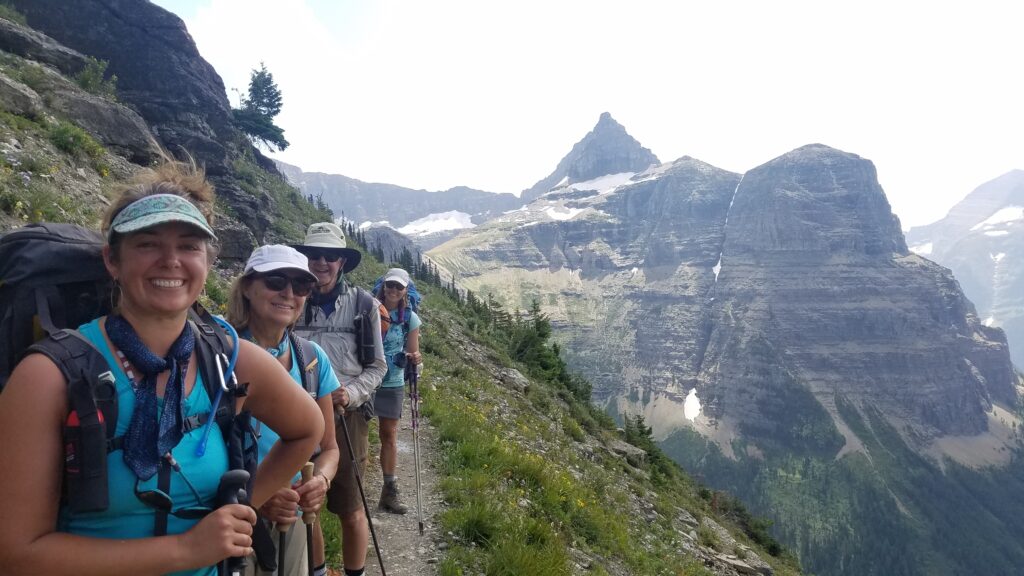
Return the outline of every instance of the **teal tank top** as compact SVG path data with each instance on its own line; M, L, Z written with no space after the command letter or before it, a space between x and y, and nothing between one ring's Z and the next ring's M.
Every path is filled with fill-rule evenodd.
M321 398L330 394L340 388L340 383L325 352L317 343L311 343L316 354L319 383L317 398ZM261 463L274 445L280 438L277 433L257 420L253 419L259 431L258 448L258 458ZM294 349L289 342L292 360L289 374L297 385L301 386L301 376ZM297 473L292 480L292 484L298 483L302 476ZM307 363L313 359L306 359Z
M134 494L136 477L124 462L122 450L108 453L108 476L109 508L101 512L73 513L65 507L61 507L58 524L58 531L89 537L119 539L152 537L154 531L155 511L141 502ZM215 423L211 428L205 454L199 459L195 454L205 428L198 428L186 434L172 453L181 467L181 473L171 470L169 494L175 510L192 506L215 506L216 493L221 475L228 469L227 449L219 427ZM123 369L107 345L97 319L79 327L80 332L101 351L115 376L118 399L118 416L115 436L124 436L131 421L135 397L132 387ZM183 417L187 417L209 412L212 404L199 374L190 394L182 402ZM168 535L184 533L194 526L199 520L187 520L168 515ZM172 573L176 576L216 576L216 566L196 570ZM139 484L139 491L156 489L157 474L148 480ZM192 483L203 500L199 502L183 480L182 474Z

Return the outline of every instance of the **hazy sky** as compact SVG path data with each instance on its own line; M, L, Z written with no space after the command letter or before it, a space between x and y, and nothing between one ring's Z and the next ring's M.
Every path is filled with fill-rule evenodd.
M606 110L664 162L686 155L741 173L803 144L820 142L873 160L894 211L906 227L933 222L976 186L1024 164L1024 2L724 1L478 0L156 0L184 19L202 54L222 75L232 103L247 89L250 71L264 61L283 92L284 107L277 119L292 147L273 156L309 171L333 172L362 180L437 190L463 185L490 191L517 193L545 177Z

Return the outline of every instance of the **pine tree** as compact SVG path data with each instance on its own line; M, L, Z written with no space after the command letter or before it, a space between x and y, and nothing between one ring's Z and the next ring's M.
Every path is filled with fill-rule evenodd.
M267 70L265 64L261 61L259 70L254 69L251 73L248 96L243 103L243 108L249 109L267 117L272 118L279 114L283 103L281 91L276 84L271 73Z
M281 110L283 103L282 95L271 74L261 61L259 70L252 70L247 98L243 96L240 108L232 110L235 126L249 137L254 144L261 144L269 148L285 149L290 145L284 137L284 131L273 123L273 119Z

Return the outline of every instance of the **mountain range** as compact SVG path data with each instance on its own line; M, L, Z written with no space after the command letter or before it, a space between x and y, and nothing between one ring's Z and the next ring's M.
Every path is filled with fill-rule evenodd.
M792 151L739 175L688 157L662 164L613 164L574 181L562 168L541 183L550 188L524 207L466 231L427 253L477 294L488 294L512 309L526 310L535 302L551 318L571 364L592 380L595 398L617 416L642 413L669 454L689 470L746 498L755 510L776 519L779 532L813 572L829 574L977 574L981 564L947 539L951 504L923 497L904 475L909 470L935 484L934 493L955 494L987 482L983 475L1014 470L1019 439L1020 379L1012 367L1004 331L985 324L948 270L909 250L870 161L817 143ZM984 526L969 538L1021 535L1021 522L1007 518L1005 509L974 498L961 498L954 508ZM1009 566L1024 556L1024 548L1009 542L987 561ZM1021 496L1019 483L988 497L1001 503ZM638 142L619 139L614 145L641 150Z

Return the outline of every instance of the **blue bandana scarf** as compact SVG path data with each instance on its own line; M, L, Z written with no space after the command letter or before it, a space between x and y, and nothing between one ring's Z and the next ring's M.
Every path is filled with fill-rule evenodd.
M178 444L182 437L183 419L181 409L184 381L189 359L194 349L194 335L188 323L173 344L166 358L161 358L152 353L143 343L132 326L120 315L110 315L106 322L106 331L111 341L141 374L140 382L132 382L135 393L135 406L131 421L124 440L124 461L140 480L148 480L157 472L160 458ZM158 403L156 393L156 382L158 374L170 370L163 400L163 409L157 426Z

